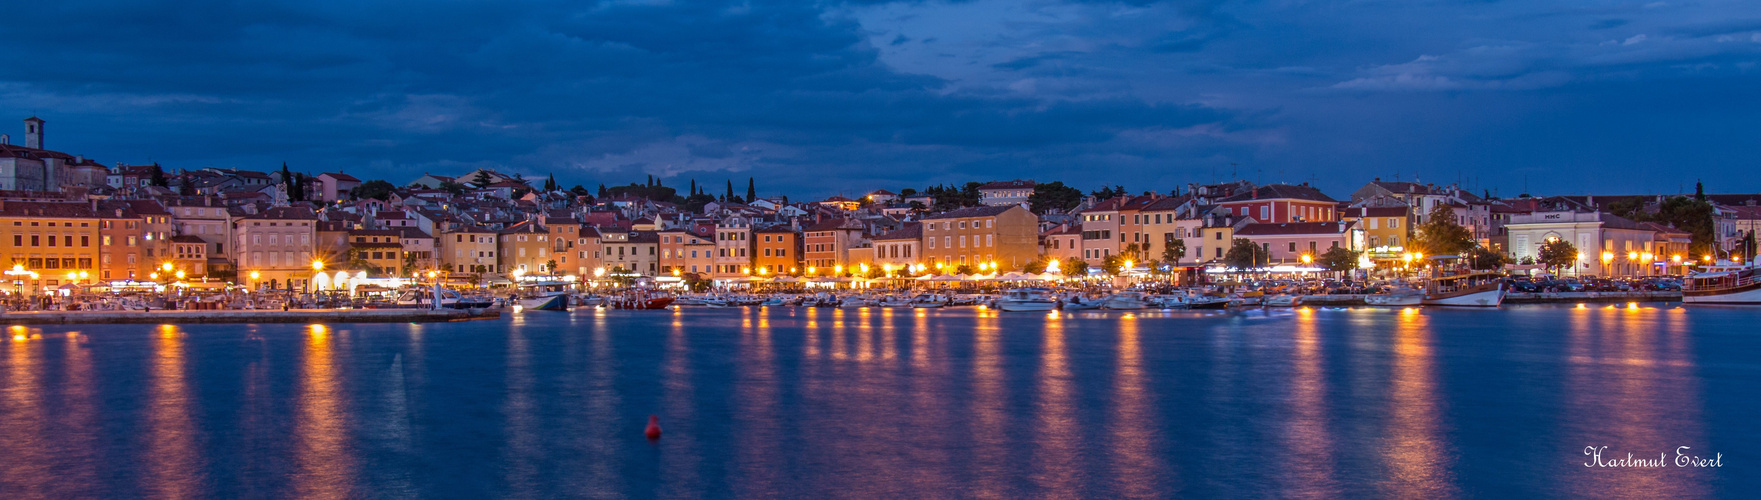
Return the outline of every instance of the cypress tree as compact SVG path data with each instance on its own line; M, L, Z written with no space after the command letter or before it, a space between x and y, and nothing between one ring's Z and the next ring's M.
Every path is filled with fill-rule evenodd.
M735 198L734 189L730 180L727 180L726 187L726 193L724 196L724 201L731 201Z
M749 177L746 202L750 203L756 200L755 187L753 177Z
M697 192L698 188L695 182L694 178L690 180L690 185L687 197L688 196L692 196L698 194Z

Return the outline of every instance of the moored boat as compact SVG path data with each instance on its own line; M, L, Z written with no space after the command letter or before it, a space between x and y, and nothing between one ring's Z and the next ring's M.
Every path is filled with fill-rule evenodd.
M1432 306L1475 307L1499 307L1504 299L1506 290L1501 276L1493 273L1469 273L1458 275L1437 277L1431 280L1421 301L1421 305Z
M1058 301L1051 295L1050 290L1042 288L1022 288L1008 291L996 299L995 306L998 310L1013 312L1036 311L1051 311L1058 307Z
M1739 265L1721 261L1718 265L1708 266L1702 271L1688 276L1682 292L1684 304L1714 305L1718 304L1735 305L1761 305L1761 279L1757 279L1756 273L1752 265Z

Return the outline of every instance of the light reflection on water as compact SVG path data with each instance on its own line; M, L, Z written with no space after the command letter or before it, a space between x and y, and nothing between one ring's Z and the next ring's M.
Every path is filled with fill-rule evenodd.
M1725 464L1753 463L1761 439L1748 423L1758 408L1751 392L1761 378L1748 309L1517 307L1500 311L1343 309L1225 312L1002 313L964 308L933 310L757 308L525 313L516 321L421 325L116 326L82 331L14 328L0 350L0 497L402 496L781 497L1159 497L1174 496L1389 497L1521 496L1525 494L1729 496L1754 489L1757 476L1737 469L1608 470L1583 468L1585 445L1652 455L1682 446L1726 455ZM639 433L648 414L660 414L666 437L649 444Z

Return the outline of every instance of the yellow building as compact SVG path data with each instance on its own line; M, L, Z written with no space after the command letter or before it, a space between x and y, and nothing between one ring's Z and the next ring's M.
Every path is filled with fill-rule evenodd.
M83 203L34 203L0 202L0 227L6 227L9 233L0 243L4 244L4 252L9 259L8 270L18 272L7 276L10 286L6 292L39 293L72 282L90 282L102 275L98 267L100 251L99 219L92 205Z
M976 272L989 273L997 270L987 268L993 264L1004 271L1018 270L1038 258L1038 240L1037 217L1017 204L1008 206L968 207L925 217L923 223L923 253L929 268L942 267L942 272L949 273L961 266L969 266Z

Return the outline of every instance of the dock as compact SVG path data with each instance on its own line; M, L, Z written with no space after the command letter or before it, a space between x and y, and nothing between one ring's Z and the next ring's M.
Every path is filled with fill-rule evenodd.
M246 323L403 323L442 322L466 321L501 318L500 311L473 312L465 310L449 309L294 309L289 310L177 310L129 311L10 311L0 314L0 324L19 325L64 324L181 324Z

